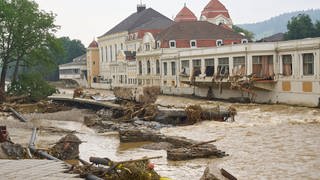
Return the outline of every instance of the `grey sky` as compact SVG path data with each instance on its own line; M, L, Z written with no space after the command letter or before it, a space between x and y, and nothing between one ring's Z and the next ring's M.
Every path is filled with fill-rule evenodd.
M61 28L57 35L60 36L68 36L73 39L80 39L86 46L91 42L94 37L100 36L129 15L136 11L136 6L139 0L34 0L39 4L40 8L46 11L51 11L57 14L56 23L61 26ZM277 15L287 12L299 10L315 9L320 8L320 0L238 0L220 0L226 7L228 9L232 19L235 24L258 22L265 20ZM176 15L181 9L186 1L188 7L196 14L199 19L202 10L210 0L143 0L147 7L151 7L170 18Z

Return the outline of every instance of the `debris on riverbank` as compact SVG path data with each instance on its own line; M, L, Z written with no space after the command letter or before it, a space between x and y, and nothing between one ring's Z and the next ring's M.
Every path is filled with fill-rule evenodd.
M157 99L161 92L159 86L148 86L146 87L129 88L121 87L115 87L113 92L116 97L121 100L124 100L136 102L142 104L150 104L155 103Z
M9 111L9 108L12 108L19 112L23 114L34 113L52 113L62 111L66 111L71 109L71 107L67 106L66 106L63 104L50 101L43 100L35 103L24 104L10 103L5 103L1 105L0 110L1 111Z
M80 166L74 166L70 172L73 173L80 174L80 178L81 177L89 179L93 175L102 179L109 180L125 180L129 179L150 180L159 180L160 176L154 169L154 164L149 161L152 159L162 158L160 157L155 157L147 158L147 157L139 159L125 161L117 162L111 160L107 158L90 157L90 163L80 159L80 162L84 165Z
M49 149L49 154L54 155L52 156L56 157L61 160L74 160L79 158L79 154L80 154L79 150L79 146L82 142L76 135L72 134L67 134L67 135L59 140L53 147Z

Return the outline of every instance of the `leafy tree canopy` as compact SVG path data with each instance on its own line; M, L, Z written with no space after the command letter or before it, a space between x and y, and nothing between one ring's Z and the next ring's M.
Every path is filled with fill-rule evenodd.
M15 69L15 75L19 71L19 66L30 66L51 63L53 59L49 55L53 53L52 49L56 50L60 49L56 46L54 33L60 28L54 24L55 15L51 13L47 13L43 11L39 10L38 4L33 1L27 0L0 0L0 61L1 65L0 92L0 102L4 100L4 91L5 81L9 67L10 66Z
M299 16L292 17L292 19L288 22L287 27L288 31L289 32L285 33L285 39L288 40L300 39L307 38L316 37L320 35L319 32L320 32L319 21L318 21L314 24L313 25L311 18L308 16L310 15L302 14L297 15Z

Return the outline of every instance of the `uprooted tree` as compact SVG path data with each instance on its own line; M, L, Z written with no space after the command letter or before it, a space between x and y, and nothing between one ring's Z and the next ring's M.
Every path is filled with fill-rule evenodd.
M31 67L38 66L38 70L44 69L39 67L39 65L44 64L46 65L42 67L48 67L53 64L52 59L52 49L56 50L60 49L53 34L58 28L54 23L55 16L51 13L47 13L39 10L38 4L33 1L27 0L0 0L0 64L1 68L0 89L0 102L5 101L5 81L7 77L8 68L14 68L13 81L17 80L19 69L19 67Z

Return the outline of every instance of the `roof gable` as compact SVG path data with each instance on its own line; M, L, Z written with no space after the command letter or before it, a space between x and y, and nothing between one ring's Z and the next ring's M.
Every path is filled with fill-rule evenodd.
M197 17L195 15L190 9L185 6L184 6L182 10L178 13L174 20L175 22L190 21L197 21Z
M137 12L132 14L114 27L103 35L101 37L103 36L121 32L125 31L129 31L138 30L146 28L153 29L159 28L164 29L171 25L172 24L172 20L171 20L165 16L151 8L149 8L139 12Z

